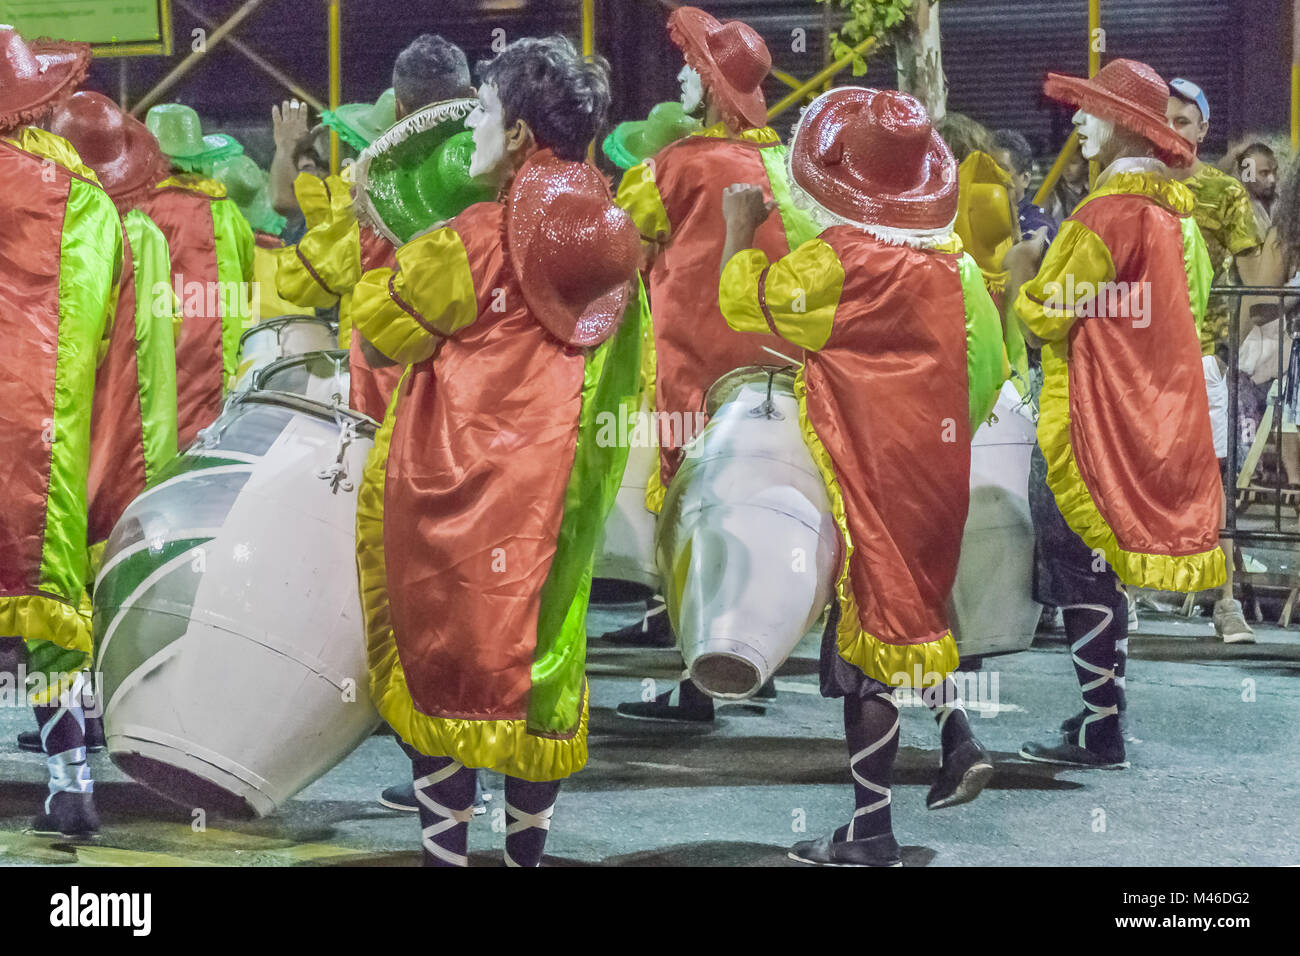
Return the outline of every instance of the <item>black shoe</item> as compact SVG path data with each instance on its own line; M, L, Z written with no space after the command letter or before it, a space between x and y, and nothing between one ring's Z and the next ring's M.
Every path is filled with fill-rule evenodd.
M617 716L629 719L684 724L706 724L714 721L714 704L712 699L696 689L690 681L685 681L672 690L658 696L652 701L646 702L642 701L619 704L616 710Z
M385 788L378 798L379 804L389 809L406 812L418 812L418 803L415 797L413 781L403 784L395 785Z
M1085 709L1063 721L1060 726L1060 731L1066 740L1077 740L1083 722L1092 711ZM1118 714L1120 731L1127 742L1140 742L1129 733L1125 710L1121 709Z
M389 809L406 812L418 812L419 806L414 791L414 783L393 785L384 789L378 799L379 804ZM490 799L490 795L482 794L481 798L476 801L472 808L474 816L486 814L485 801Z
M791 859L803 863L828 866L902 867L899 845L890 832L876 836L852 841L834 842L833 834L814 841L806 841L795 844L786 855Z
M751 696L750 700L757 701L774 701L777 697L777 692L774 682L774 678L770 678Z
M89 753L97 753L106 750L106 745L102 719L94 718L87 720L86 729L86 746ZM22 731L17 736L17 743L19 750L27 752L38 753L43 753L39 731Z
M951 754L944 757L937 777L929 791L926 800L927 809L934 810L959 805L975 799L993 776L994 768L991 757L976 738L972 736L957 745Z
M1130 766L1121 742L1118 747L1105 750L1086 749L1073 743L1063 742L1053 744L1031 742L1023 745L1019 753L1022 758L1032 761L1088 769L1122 769Z
M93 793L60 792L53 795L49 802L50 810L39 813L33 821L32 830L39 835L59 835L69 837L81 837L94 835L99 831L100 821L94 804Z
M677 642L667 615L666 606L657 595L648 605L642 620L617 630L602 634L600 639L621 647L671 648L676 647Z

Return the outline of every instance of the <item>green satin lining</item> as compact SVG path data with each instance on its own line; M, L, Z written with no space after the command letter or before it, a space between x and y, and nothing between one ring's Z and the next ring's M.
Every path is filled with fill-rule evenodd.
M240 337L251 322L251 285L254 275L254 240L251 228L232 200L218 199L211 203L217 264L218 280L221 286L223 392L233 382L236 372Z
M809 215L797 207L792 199L786 163L786 147L772 146L760 150L760 156L764 165L778 210L781 216L789 249L793 251L805 242L818 236L821 231Z
M1184 265L1187 277L1190 303L1198 332L1201 328L1208 305L1209 292L1214 276L1214 270L1204 238L1194 218L1190 215L1184 215L1179 219L1182 236Z
M91 404L99 346L108 336L123 259L122 231L116 209L101 188L75 178L70 183L60 253L58 351L53 410L53 435L39 589L76 605L80 600L88 572L87 539L87 482L89 467ZM84 649L89 650L90 634L84 634Z
M144 466L147 486L154 483L161 468L177 455L177 405L174 327L173 322L177 306L171 286L169 248L163 233L151 219L138 209L133 209L122 218L133 256L136 302L135 325L137 376L142 429ZM155 301L158 294L166 297L166 303Z
M1004 352L1003 327L996 307L985 285L981 270L972 256L962 253L959 263L965 313L967 341L969 409L972 435L991 413L1006 375L1006 360L1010 350ZM1024 384L1028 383L1027 355L1022 337L1017 336L1020 346L1018 356L1011 359L1013 369L1022 375ZM1018 328L1018 323L1008 323Z
M595 548L620 485L629 449L620 443L601 445L597 440L601 413L629 415L636 411L639 394L641 328L649 309L639 277L636 292L614 336L587 354L575 457L565 493L564 513L549 574L541 592L537 638L526 722L530 731L544 733L572 733L581 716L586 650L585 620L592 577Z

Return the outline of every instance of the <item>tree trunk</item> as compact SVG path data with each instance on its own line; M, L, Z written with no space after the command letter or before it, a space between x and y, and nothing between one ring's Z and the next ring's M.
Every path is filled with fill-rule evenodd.
M938 0L917 0L913 16L908 22L905 35L896 43L896 58L899 89L914 96L923 103L934 123L941 121L946 115L947 82L942 67L938 5Z

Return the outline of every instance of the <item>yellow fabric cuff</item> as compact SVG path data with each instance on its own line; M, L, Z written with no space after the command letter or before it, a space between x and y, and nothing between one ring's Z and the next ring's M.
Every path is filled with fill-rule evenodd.
M771 330L763 313L759 297L759 284L764 273L769 267L769 259L760 249L746 249L734 255L724 267L719 284L719 304L721 312L730 327L737 331L770 334Z
M1093 297L1098 284L1112 281L1117 273L1109 252L1101 238L1076 220L1066 220L1047 252L1037 275L1022 287L1015 303L1015 311L1034 334L1046 341L1060 341L1066 337L1075 319L1075 309L1078 304Z
M471 324L477 317L477 301L467 253L457 233L448 227L415 239L397 252L399 270L379 269L366 273L356 287L352 303L352 318L355 325L376 348L400 364L411 364L424 360L434 353L440 340Z

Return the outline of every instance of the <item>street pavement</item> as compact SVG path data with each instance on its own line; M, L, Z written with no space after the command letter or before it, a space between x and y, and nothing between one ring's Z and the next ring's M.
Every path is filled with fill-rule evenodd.
M1208 620L1147 613L1131 638L1129 770L1076 771L1023 762L1015 755L1023 742L1051 734L1060 720L1079 709L1079 696L1062 633L1041 634L1029 651L984 661L982 670L962 675L976 733L995 757L997 772L987 790L972 804L931 813L923 801L939 762L936 726L925 709L905 700L892 808L895 830L908 866L1087 865L1300 865L1300 631L1260 627L1256 645L1226 646L1216 641ZM590 764L563 787L548 846L548 865L798 866L784 857L789 845L846 823L853 804L838 702L821 699L817 691L816 635L809 636L777 677L778 700L763 714L743 704L723 707L711 726L683 728L624 720L613 713L618 702L644 698L671 686L682 664L674 651L619 649L593 639L589 654L591 705ZM0 864L105 865L415 865L419 863L417 815L384 810L374 800L381 787L408 778L409 765L391 736L374 736L270 818L252 821L196 817L129 780L103 755L91 757L103 827L98 839L79 845L23 832L44 794L43 759L17 750L14 735L35 725L29 710L0 706ZM488 811L471 825L471 863L498 865L504 837L500 776L488 775ZM592 614L593 634L619 623L611 614Z

